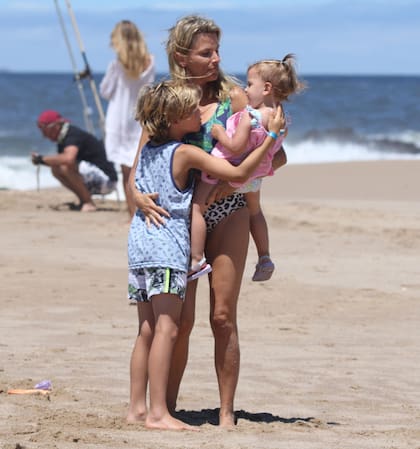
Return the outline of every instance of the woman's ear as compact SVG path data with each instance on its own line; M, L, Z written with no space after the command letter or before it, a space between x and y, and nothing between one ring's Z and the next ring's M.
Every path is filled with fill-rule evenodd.
M176 61L180 67L185 68L187 65L187 55L185 55L179 52L175 52L174 57Z

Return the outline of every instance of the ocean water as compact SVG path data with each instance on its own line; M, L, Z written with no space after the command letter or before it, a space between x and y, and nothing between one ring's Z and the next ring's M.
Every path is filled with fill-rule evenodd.
M285 144L289 164L394 159L420 159L420 77L396 76L306 76L308 87L304 92L294 97L284 106L292 118ZM48 168L42 167L38 179L35 167L31 164L29 155L31 151L43 153L55 152L55 145L42 137L36 126L36 117L43 109L56 109L78 126L84 127L83 110L78 87L71 74L32 74L0 73L0 188L15 189L36 189L38 180L41 188L58 186L57 181L52 177ZM101 136L95 105L88 82L84 80L83 85L93 121L97 124L97 135ZM95 78L98 86L103 74L98 74ZM103 107L106 111L106 102L102 101ZM237 75L243 81L244 75Z

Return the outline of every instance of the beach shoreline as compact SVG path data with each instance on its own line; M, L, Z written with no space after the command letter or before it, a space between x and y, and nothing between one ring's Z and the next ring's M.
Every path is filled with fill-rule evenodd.
M126 298L127 271L126 248L128 225L124 202L96 199L98 212L86 214L68 210L74 196L61 188L36 191L0 190L1 280L0 448L74 448L76 443L90 449L116 449L140 447L151 449L221 449L352 448L409 449L420 447L420 365L418 319L420 315L418 261L420 250L420 161L379 161L323 164L288 165L263 182L263 206L269 226L272 256L277 268L270 282L254 284L251 280L257 253L251 241L239 304L239 324L241 347L241 370L235 405L238 424L233 432L217 428L218 387L213 367L213 343L208 322L207 281L199 282L196 322L191 339L190 357L179 399L180 417L198 428L198 432L158 432L124 423L128 400L128 364L137 328L136 308L128 305ZM31 388L42 379L50 379L54 387L48 396L7 395L10 388Z

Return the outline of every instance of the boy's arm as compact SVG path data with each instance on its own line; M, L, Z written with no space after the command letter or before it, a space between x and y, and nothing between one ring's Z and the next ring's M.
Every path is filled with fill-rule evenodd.
M158 226L164 223L165 221L164 217L170 217L169 213L164 209L157 205L155 201L159 196L158 192L142 193L137 190L135 183L135 176L140 154L142 148L149 138L146 131L143 130L140 139L134 162L130 172L128 184L128 193L132 198L137 208L142 211L146 218L146 222L148 226L152 223Z

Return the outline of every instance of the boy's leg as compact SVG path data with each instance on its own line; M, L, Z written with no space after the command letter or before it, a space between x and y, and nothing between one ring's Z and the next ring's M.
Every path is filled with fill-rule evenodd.
M171 361L173 352L173 348L177 337L182 307L182 301L177 295L166 293L152 296L152 304L155 321L155 331L152 344L150 351L148 365L148 370L150 393L150 408L145 423L146 427L164 429L191 429L188 425L170 415L167 407L166 396Z
M127 422L132 423L145 420L147 413L146 397L147 391L147 365L155 327L153 310L151 303L143 302L138 302L139 330L132 353L130 363L130 402L127 417Z

